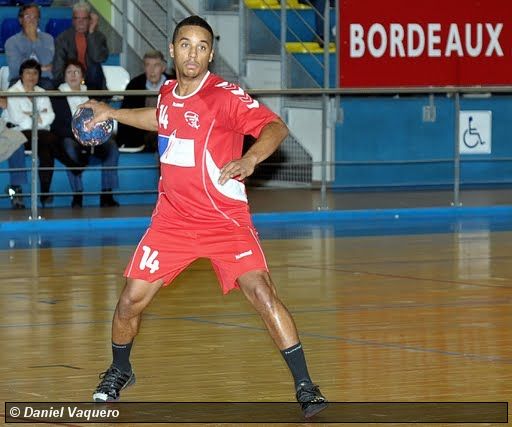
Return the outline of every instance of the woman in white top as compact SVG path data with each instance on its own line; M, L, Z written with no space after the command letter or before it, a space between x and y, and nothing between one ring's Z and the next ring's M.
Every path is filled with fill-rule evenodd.
M119 151L116 143L112 138L100 145L91 148L83 146L75 139L71 129L72 117L79 105L89 100L85 93L80 96L53 97L51 101L56 117L51 127L52 132L58 137L61 148L69 158L82 167L87 166L92 156L100 160L102 168L101 175L102 193L100 197L100 207L106 207L120 206L113 197L112 190L119 187L118 169ZM83 83L85 72L82 64L76 60L70 60L66 63L64 74L65 82L60 85L58 89L63 92L76 91L86 91L87 87ZM82 207L83 197L82 169L68 169L68 178L73 192L72 207Z
M50 189L53 173L54 161L56 157L68 166L70 162L60 155L56 136L49 129L55 117L49 97L45 96L37 97L9 97L3 117L10 128L21 131L27 138L25 145L26 150L32 150L32 127L33 101L36 105L37 115L37 132L39 167L39 174L41 193L40 199L43 207L52 200ZM35 59L28 59L21 64L19 72L20 78L14 85L9 88L7 92L45 92L42 88L37 85L41 74L41 66Z

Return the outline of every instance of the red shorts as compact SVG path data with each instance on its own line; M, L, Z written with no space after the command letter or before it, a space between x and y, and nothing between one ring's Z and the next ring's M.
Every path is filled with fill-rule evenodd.
M255 270L269 270L255 229L249 226L231 226L227 228L196 231L175 229L161 231L149 228L144 235L138 245L133 256L124 273L125 277L144 280L148 282L154 282L160 279L164 280L165 286L169 285L176 276L195 260L199 258L209 258L222 288L224 294L238 287L237 280L244 273Z

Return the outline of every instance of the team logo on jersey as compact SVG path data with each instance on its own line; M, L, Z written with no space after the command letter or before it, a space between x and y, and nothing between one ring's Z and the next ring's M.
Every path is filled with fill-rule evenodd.
M194 167L196 163L195 160L195 150L194 152L195 143L194 139L187 139L178 137L176 129L169 136L159 135L159 153L161 153L160 160L161 163L183 167Z
M252 250L248 250L248 251L243 252L239 254L235 255L235 259L238 260L245 257L249 256L253 254Z
M165 128L163 129L167 129L168 125L168 116L167 112L168 110L168 106L166 105L160 105L159 112L159 124Z
M196 112L188 111L183 114L188 125L195 129L199 129L200 125L199 124L199 116Z
M245 103L249 109L255 108L259 108L259 102L253 99L242 89L238 86L234 84L225 81L220 83L216 84L216 87L222 88L231 92L231 93L239 98L241 102Z

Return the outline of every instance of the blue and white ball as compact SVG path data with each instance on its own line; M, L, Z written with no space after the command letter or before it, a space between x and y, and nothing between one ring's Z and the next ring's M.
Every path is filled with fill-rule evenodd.
M97 123L93 128L89 130L84 127L93 117L93 110L90 108L79 108L72 117L72 131L75 138L84 146L96 146L104 143L108 141L112 135L114 128L114 123L112 119Z

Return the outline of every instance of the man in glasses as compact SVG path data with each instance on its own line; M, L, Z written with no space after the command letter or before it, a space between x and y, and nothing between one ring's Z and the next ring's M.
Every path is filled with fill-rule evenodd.
M55 50L54 45L54 39L50 34L40 31L38 27L40 19L40 12L38 4L25 4L20 7L18 15L18 19L22 30L18 33L8 38L5 44L5 49L7 61L9 68L9 77L11 85L18 81L20 65L25 61L29 59L35 59L41 66L41 75L38 85L46 89L53 89L52 62Z
M60 34L55 41L55 54L53 65L54 80L57 85L64 82L64 72L65 64L70 60L78 60L85 69L84 82L88 89L97 90L106 89L106 83L101 64L106 61L109 55L109 51L105 35L98 28L98 22L99 18L97 14L91 12L90 6L86 3L82 2L78 2L73 7L72 27Z

